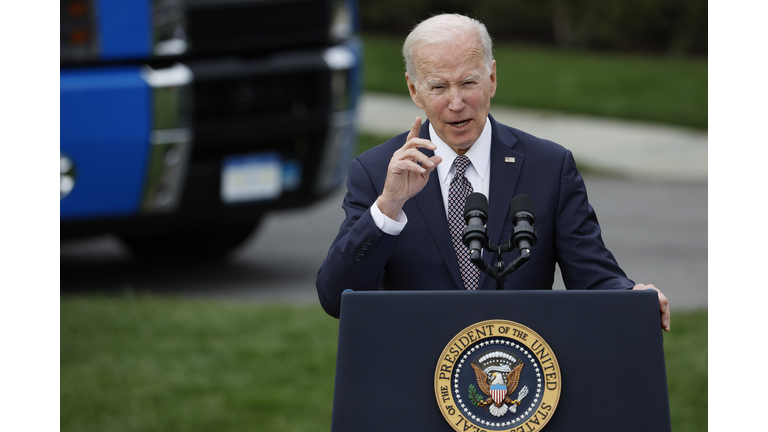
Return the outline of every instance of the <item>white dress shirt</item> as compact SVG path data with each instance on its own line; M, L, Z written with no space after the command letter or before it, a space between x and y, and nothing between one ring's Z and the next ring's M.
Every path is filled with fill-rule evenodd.
M483 131L478 139L465 154L472 163L467 167L465 175L472 186L474 192L481 192L488 198L490 186L490 167L491 127L490 120L487 118ZM441 157L442 161L436 168L442 194L446 217L448 213L448 199L450 184L455 174L456 169L453 163L458 154L449 146L441 140L430 122L429 127L430 141L436 145L435 154ZM399 235L407 222L407 217L402 209L394 221L380 211L376 202L370 208L372 217L377 227L384 232L391 235Z

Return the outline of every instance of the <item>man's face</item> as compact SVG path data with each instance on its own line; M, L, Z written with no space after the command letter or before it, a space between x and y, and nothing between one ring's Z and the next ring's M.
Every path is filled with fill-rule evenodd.
M424 110L439 137L458 154L464 154L480 136L484 128L489 111L491 98L495 95L496 85L496 65L494 60L490 73L485 70L482 55L482 49L476 38L464 38L464 39L441 44L423 45L416 48L414 57L418 78L406 76L411 96L416 105Z

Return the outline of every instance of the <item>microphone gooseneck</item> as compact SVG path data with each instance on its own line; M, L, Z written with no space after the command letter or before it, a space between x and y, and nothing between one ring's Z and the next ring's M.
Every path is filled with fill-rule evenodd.
M530 260L530 250L535 245L537 237L536 231L533 227L535 221L533 201L530 196L523 194L516 195L510 205L510 211L513 227L513 232L509 241L501 245L497 245L489 240L488 232L485 226L488 220L488 200L482 193L471 193L465 201L464 218L466 225L462 239L463 243L470 249L470 259L480 270L494 278L497 290L501 290L506 276L514 272ZM505 267L500 255L514 247L519 250L519 255L512 263ZM481 253L483 248L496 254L496 261L494 267L487 263L482 257Z

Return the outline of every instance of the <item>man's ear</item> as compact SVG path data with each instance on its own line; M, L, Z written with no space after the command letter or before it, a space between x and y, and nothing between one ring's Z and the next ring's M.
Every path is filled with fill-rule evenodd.
M423 105L420 100L420 96L418 92L415 84L410 78L408 73L406 71L405 76L411 98L418 108L423 109Z
M495 96L497 85L496 64L496 60L492 60L492 69L490 77L491 84L491 88L490 95L491 98Z

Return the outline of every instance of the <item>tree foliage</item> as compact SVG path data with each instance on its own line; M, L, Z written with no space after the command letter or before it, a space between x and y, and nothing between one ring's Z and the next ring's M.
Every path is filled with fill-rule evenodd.
M707 55L707 2L702 0L479 0L472 2L453 0L360 0L361 27L364 32L388 33L403 36L417 23L435 14L445 13L459 13L475 17L485 23L494 39L550 44L562 47L622 51L693 55Z

